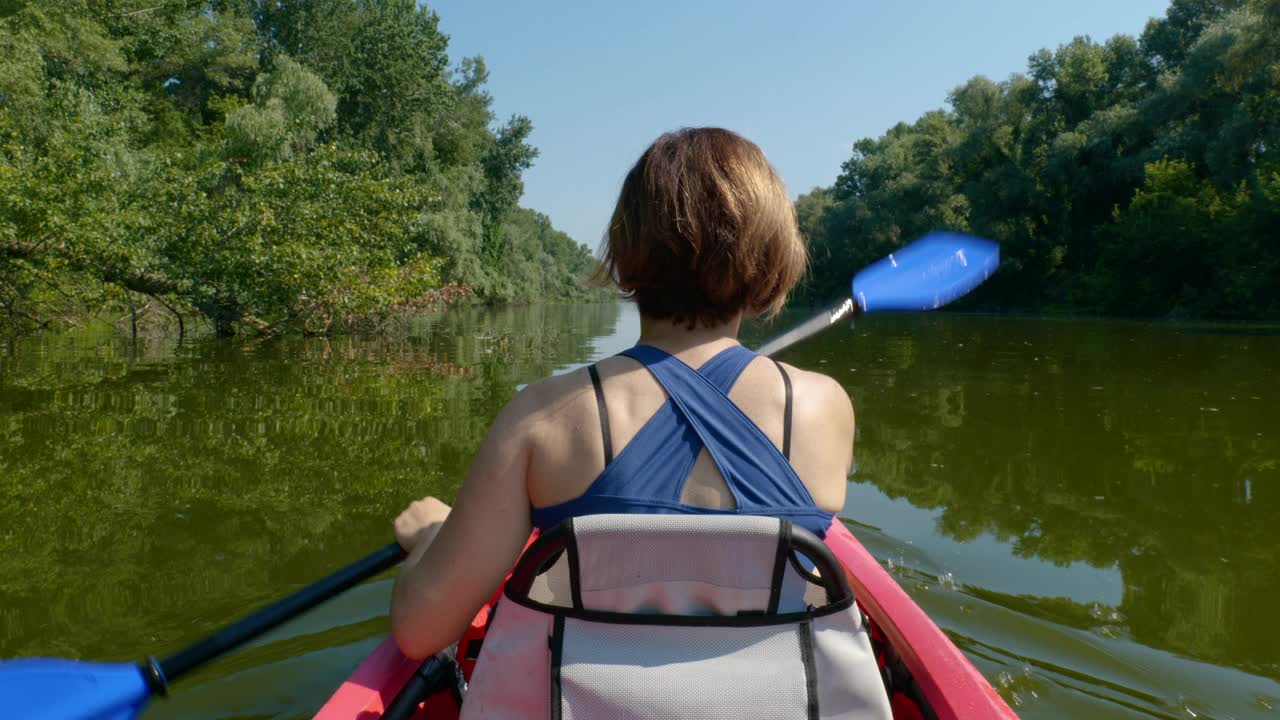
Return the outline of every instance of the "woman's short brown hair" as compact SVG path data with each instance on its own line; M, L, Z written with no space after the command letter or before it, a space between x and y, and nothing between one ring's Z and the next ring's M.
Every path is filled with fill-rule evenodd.
M711 326L728 321L737 313L774 315L783 306L786 296L804 272L808 254L798 230L794 208L781 182L756 144L730 131L718 128L687 128L660 136L641 156L625 178L609 227L596 281L615 283L627 297L634 297L643 316Z

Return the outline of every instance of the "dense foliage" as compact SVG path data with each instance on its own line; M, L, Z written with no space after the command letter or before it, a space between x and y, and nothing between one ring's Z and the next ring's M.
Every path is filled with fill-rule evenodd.
M1030 56L1028 72L997 82L978 76L951 92L948 109L929 112L911 124L901 123L879 138L859 140L833 187L816 189L798 199L797 212L813 249L815 270L801 297L822 302L838 296L851 271L933 228L962 229L1000 241L1004 265L976 300L1005 308L1068 309L1131 315L1236 318L1280 318L1280 0L1174 0L1164 18L1151 20L1139 39L1120 34L1101 44L1082 36L1054 51L1041 50Z
M0 0L0 326L18 330L91 316L96 310L156 302L177 317L198 312L222 335L246 326L270 332L287 326L320 333L381 317L402 307L473 292L484 300L577 296L590 253L551 227L546 218L517 208L523 174L537 154L527 141L532 125L521 115L496 125L482 58L468 58L451 67L435 14L412 0Z

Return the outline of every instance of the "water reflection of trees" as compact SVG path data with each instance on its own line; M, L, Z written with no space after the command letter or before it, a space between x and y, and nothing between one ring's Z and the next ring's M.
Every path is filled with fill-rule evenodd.
M618 310L615 305L569 305L459 311L423 320L403 336L372 339L291 337L246 344L222 340L192 343L177 349L156 343L134 345L113 336L32 337L0 354L0 598L0 656L37 653L115 657L172 647L389 540L389 518L407 499L428 493L452 496L486 427L517 387L566 364L587 360L593 338L612 332Z
M987 532L1011 544L1015 553L1062 564L1080 561L1121 570L1125 589L1120 610L1136 641L1277 677L1280 624L1269 619L1280 584L1280 524L1280 446L1274 414L1273 361L1280 356L1279 336L1180 331L1177 327L1134 324L948 317L879 319L852 340L844 333L795 351L794 361L832 368L854 395L860 418L859 477L918 506L941 509L939 531L962 541Z

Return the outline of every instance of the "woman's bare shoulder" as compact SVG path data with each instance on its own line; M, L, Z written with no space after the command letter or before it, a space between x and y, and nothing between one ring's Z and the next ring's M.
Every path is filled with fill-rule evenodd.
M822 373L800 369L785 363L781 363L792 383L794 402L794 411L796 415L822 418L829 422L846 421L851 432L854 419L853 405L845 388L835 379Z
M817 506L836 513L843 508L849 473L852 468L855 421L852 403L846 390L837 380L821 373L803 370L787 365L785 369L793 383L793 444L791 456L792 464L810 491Z
M533 382L518 391L503 411L504 415L510 415L523 421L540 421L567 411L590 390L591 384L587 369L581 368L570 372L546 377Z

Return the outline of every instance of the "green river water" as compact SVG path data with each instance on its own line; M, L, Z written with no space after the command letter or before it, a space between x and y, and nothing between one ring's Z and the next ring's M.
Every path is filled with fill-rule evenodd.
M1026 718L1280 718L1280 381L1280 332L1267 328L927 314L869 317L854 330L837 329L783 354L786 361L835 376L853 397L858 414L857 462L843 515L860 538ZM42 655L116 661L165 654L389 541L391 517L409 500L429 493L451 498L488 423L520 384L612 354L635 341L638 318L627 304L455 311L419 320L395 339L129 340L107 331L0 340L0 657ZM369 582L183 681L146 718L307 718L386 632L390 578Z

